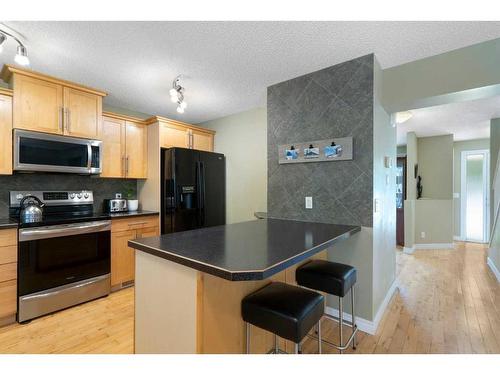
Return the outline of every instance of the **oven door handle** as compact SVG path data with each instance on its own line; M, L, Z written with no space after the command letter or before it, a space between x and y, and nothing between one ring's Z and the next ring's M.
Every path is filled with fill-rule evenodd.
M29 228L19 230L19 240L20 242L65 236L69 236L97 232L106 231L111 229L111 221L106 220L104 221L100 221L62 225L57 225L31 229Z

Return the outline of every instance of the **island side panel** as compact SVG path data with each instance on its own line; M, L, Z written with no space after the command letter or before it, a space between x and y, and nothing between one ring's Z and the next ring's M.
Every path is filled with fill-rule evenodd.
M222 353L246 353L246 341L245 324L241 317L241 300L247 295L273 281L285 282L291 284L296 284L295 277L295 271L298 266L307 262L311 259L327 259L327 252L323 251L313 256L309 259L299 264L292 266L268 279L260 281L230 281L208 274L203 274L202 304L201 315L200 334L202 342L199 351L203 353L217 354ZM274 335L257 327L251 326L251 353L266 353L274 347ZM280 349L289 352L293 352L294 347L292 343L280 338L279 343Z
M246 352L246 343L245 324L241 317L241 301L247 295L274 281L285 282L285 272L281 272L269 279L258 281L230 281L208 274L203 274L203 282L202 317L201 352L211 354L234 354ZM275 346L273 335L257 327L251 326L251 353L265 353Z
M172 354L183 353L197 353L199 349L197 344L198 336L197 330L199 322L198 311L198 292L200 281L196 270L177 264L141 251L136 251L135 301L135 353L139 354L150 353L168 353Z

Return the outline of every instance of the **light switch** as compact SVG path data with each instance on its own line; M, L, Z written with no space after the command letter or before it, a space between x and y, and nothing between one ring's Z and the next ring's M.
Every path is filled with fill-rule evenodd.
M313 202L312 197L305 197L305 208L308 209L312 209L313 207Z

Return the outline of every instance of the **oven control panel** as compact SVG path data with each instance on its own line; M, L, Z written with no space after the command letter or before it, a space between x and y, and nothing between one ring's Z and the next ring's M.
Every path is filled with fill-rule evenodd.
M93 192L88 190L81 190L77 191L10 191L10 207L18 207L23 198L30 195L35 196L47 205L52 205L93 204Z

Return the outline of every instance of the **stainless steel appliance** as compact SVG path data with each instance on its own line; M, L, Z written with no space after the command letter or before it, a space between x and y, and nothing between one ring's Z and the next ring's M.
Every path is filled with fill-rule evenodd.
M116 198L112 199L105 199L104 202L104 211L114 213L119 212L126 212L128 211L127 200L125 199L119 198Z
M170 148L161 150L161 208L162 212L161 221L162 234L182 231L225 224L225 214L226 208L225 199L225 156L222 154L182 148Z
M19 218L21 223L32 223L39 222L43 220L43 210L44 204L40 199L35 196L31 195L27 195L21 200L19 204L20 208L20 213Z
M101 173L102 167L102 141L55 135L15 129L14 132L14 171L32 171L55 172L86 174L97 174Z
M110 294L110 271L111 225L109 214L97 213L93 212L93 193L89 191L55 191L49 192L35 191L10 191L10 216L19 218L20 202L27 196L35 196L45 205L43 219L39 222L20 222L18 249L18 322L24 322L43 315Z

